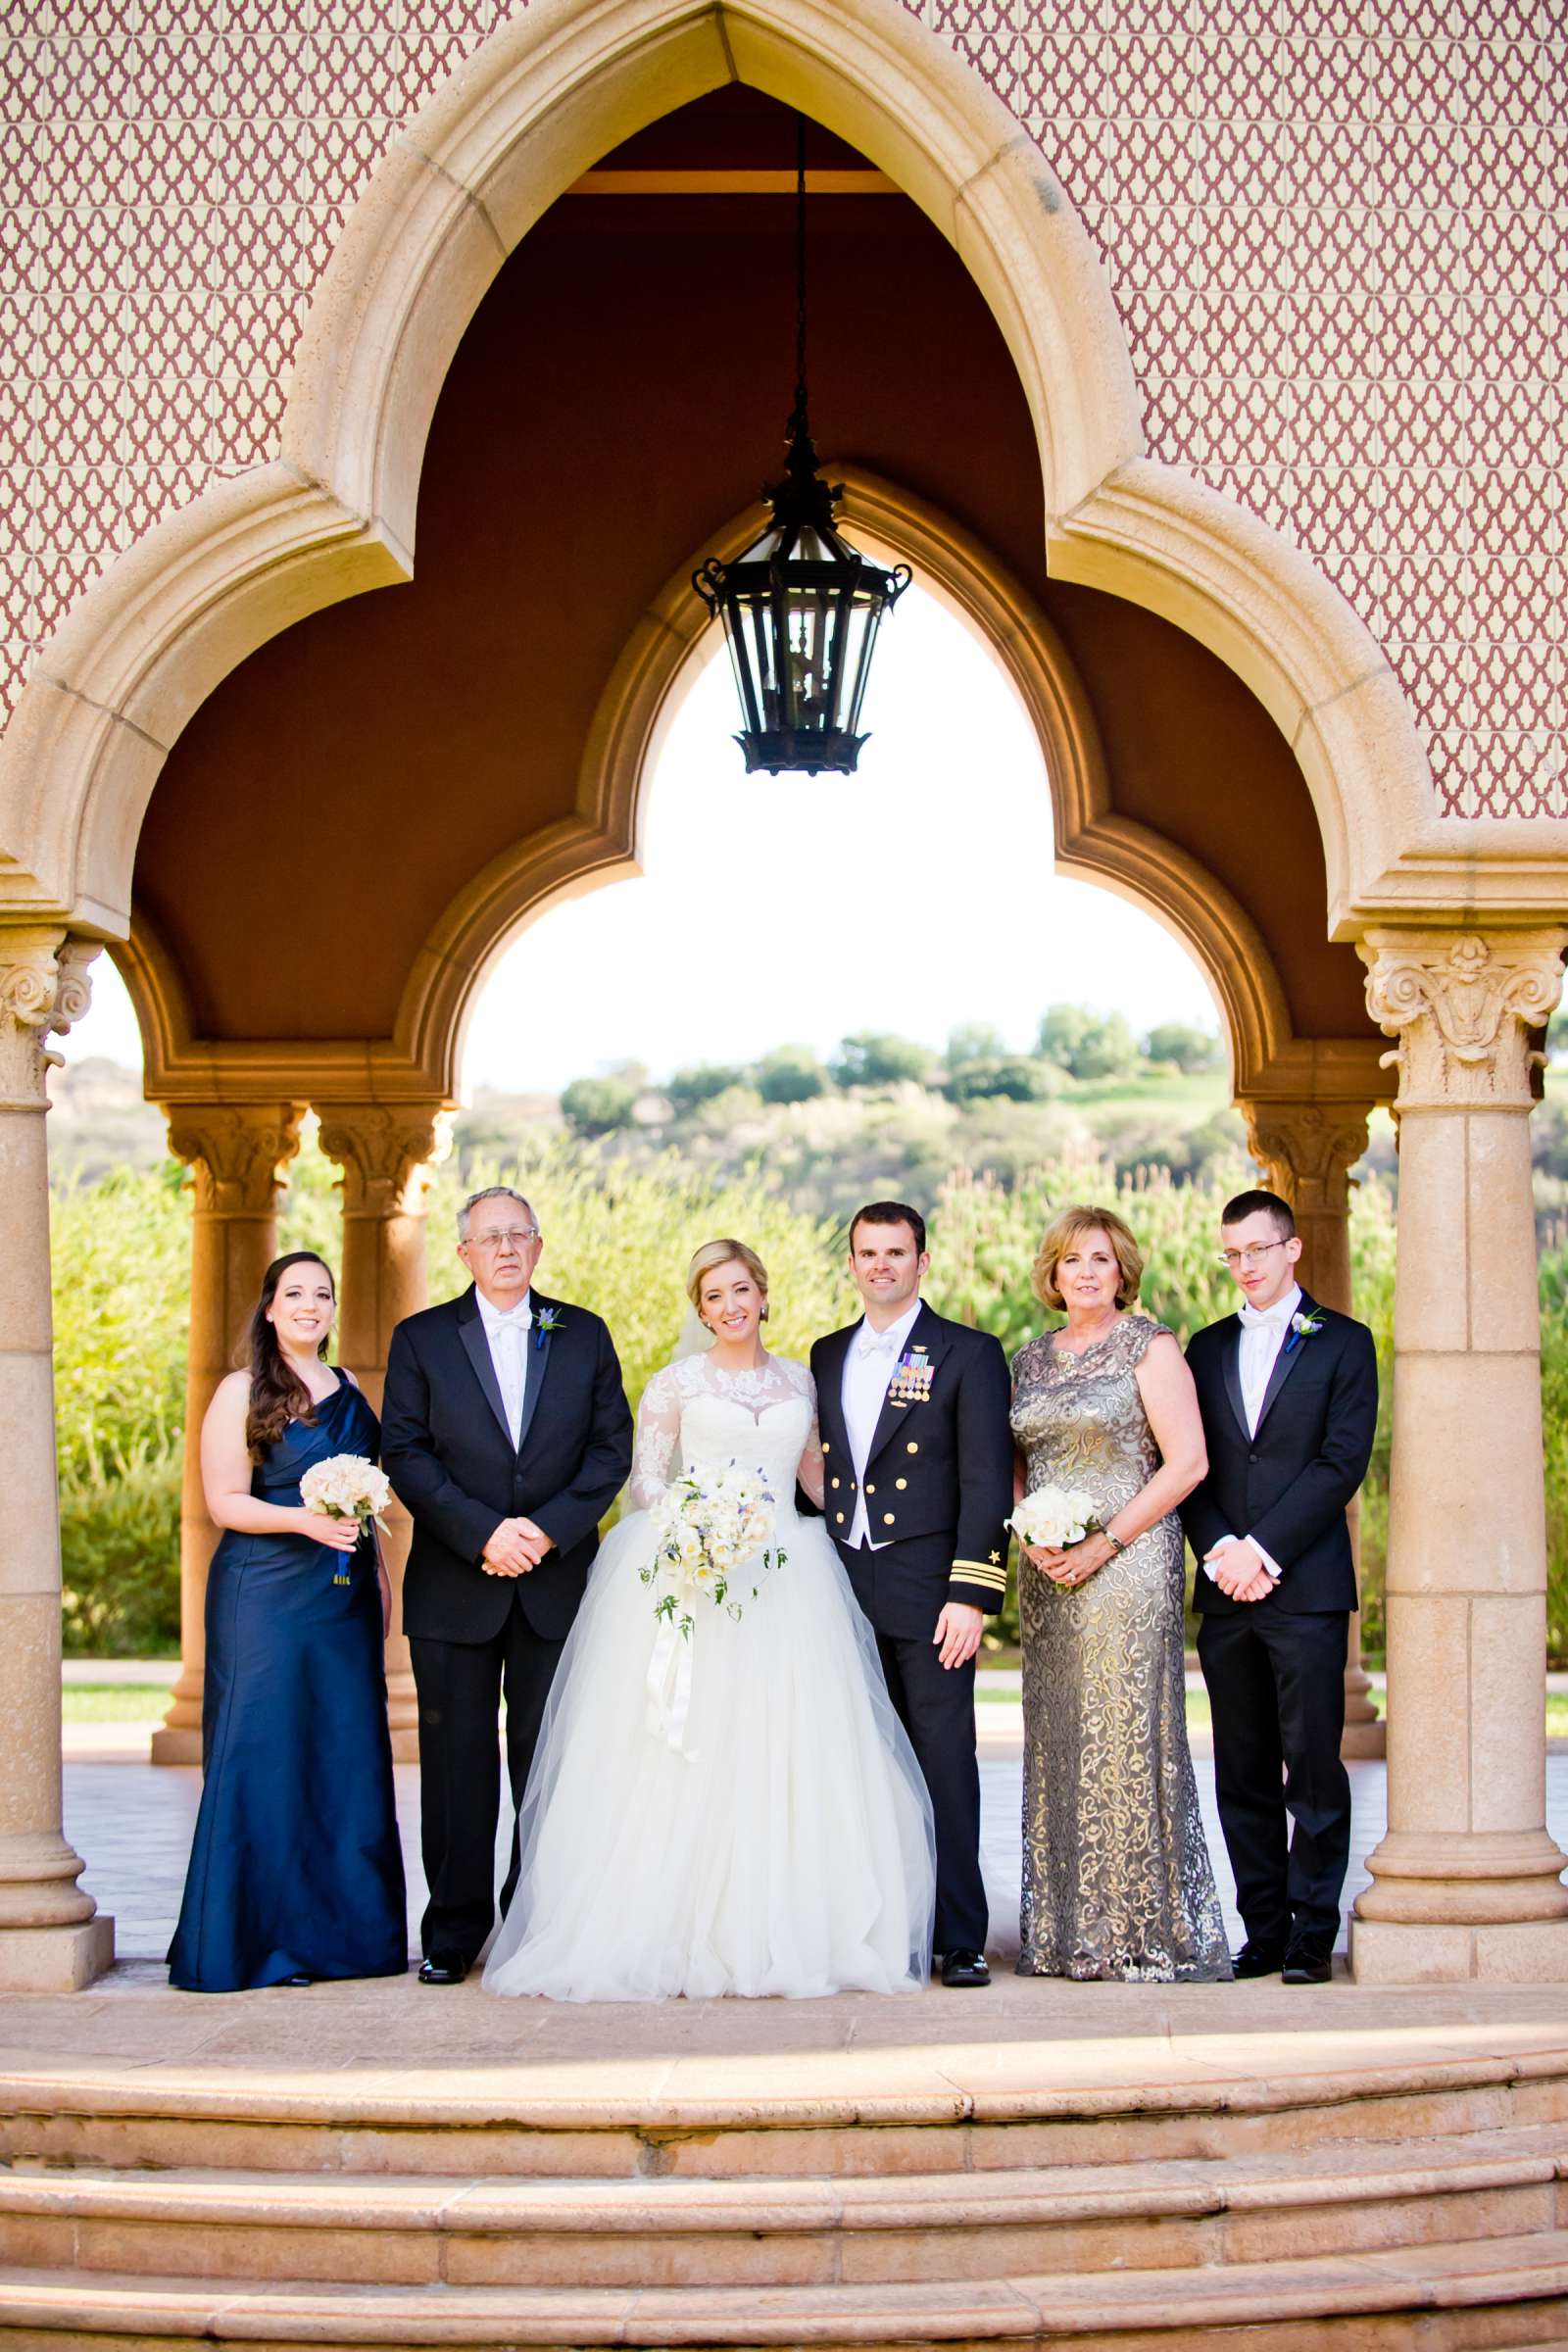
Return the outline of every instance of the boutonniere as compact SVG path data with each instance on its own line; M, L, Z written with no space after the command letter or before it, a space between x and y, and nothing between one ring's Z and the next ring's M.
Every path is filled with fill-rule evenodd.
M1291 1353L1303 1341L1313 1336L1325 1327L1321 1313L1306 1313L1298 1311L1291 1318L1291 1335L1286 1346L1286 1354Z
M561 1311L554 1307L543 1307L535 1317L535 1349L542 1349L548 1336L560 1328L563 1318Z

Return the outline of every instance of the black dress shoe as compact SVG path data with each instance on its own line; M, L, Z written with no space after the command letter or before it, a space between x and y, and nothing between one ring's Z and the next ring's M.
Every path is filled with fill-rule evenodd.
M1239 1980L1254 1979L1281 1973L1285 1956L1283 1947L1264 1945L1248 1940L1234 1957L1234 1977Z
M309 1975L304 1973L294 1973L278 1981L282 1985L290 1987L304 1987L312 1984L317 1981Z
M1286 1955L1282 1972L1285 1984L1328 1984L1332 1976L1332 1954L1307 1946L1295 1946Z
M964 1988L989 1986L991 1981L988 1965L983 1953L954 1948L944 1954L942 1965L942 1982L946 1988Z
M418 1982L423 1984L446 1985L461 1984L466 1977L470 1963L464 1955L438 1951L425 1959L418 1970Z

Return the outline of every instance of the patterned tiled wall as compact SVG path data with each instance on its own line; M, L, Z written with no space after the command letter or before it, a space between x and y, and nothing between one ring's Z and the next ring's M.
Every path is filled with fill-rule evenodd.
M1568 809L1563 390L1568 374L1568 22L1556 0L908 0L965 56L1043 143L1105 259L1144 389L1152 450L1229 493L1309 551L1340 584L1395 661L1427 738L1443 807L1463 813ZM297 323L348 209L395 128L510 10L505 0L6 0L0 25L0 712L11 707L35 651L110 556L209 481L272 454Z

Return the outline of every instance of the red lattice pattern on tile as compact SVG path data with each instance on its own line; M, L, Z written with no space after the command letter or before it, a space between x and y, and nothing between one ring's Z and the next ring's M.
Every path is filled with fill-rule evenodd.
M1564 382L1568 380L1568 49L1556 0L906 0L966 57L1045 148L1105 261L1143 387L1152 450L1234 497L1314 556L1395 662L1428 743L1443 808L1459 813L1568 812L1568 692L1564 680ZM511 10L505 0L0 0L0 713L68 607L116 552L211 482L272 455L300 318L344 220L394 129Z

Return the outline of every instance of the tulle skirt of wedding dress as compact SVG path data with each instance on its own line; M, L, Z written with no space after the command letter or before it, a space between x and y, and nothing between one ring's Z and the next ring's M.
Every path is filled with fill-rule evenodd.
M929 1977L935 1868L930 1807L918 1766L887 1693L873 1640L825 1530L786 1511L776 1534L787 1562L764 1576L738 1622L705 1601L690 1638L691 1694L681 1746L649 1723L648 1672L657 1635L653 1593L637 1573L650 1553L650 1518L641 1511L620 1522L604 1544L556 1678L520 1815L523 1872L483 1972L486 1990L583 2001L625 2001L720 1994L812 1996L844 1989L911 1990Z

